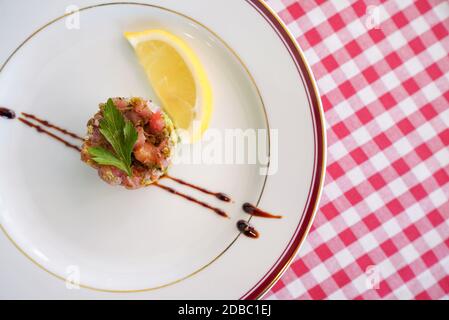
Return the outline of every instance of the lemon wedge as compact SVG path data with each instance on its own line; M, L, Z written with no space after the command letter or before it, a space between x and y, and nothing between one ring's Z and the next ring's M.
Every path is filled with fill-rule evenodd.
M169 32L162 30L148 30L139 32L125 32L124 35L134 49L140 63L143 67L152 86L161 102L164 109L170 116L178 129L182 129L182 136L190 142L198 141L204 132L208 128L212 113L212 89L205 71L198 57L185 41Z

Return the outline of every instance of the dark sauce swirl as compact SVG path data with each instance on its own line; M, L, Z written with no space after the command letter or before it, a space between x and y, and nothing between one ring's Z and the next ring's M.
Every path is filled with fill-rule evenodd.
M262 210L249 203L244 203L242 206L242 208L245 212L254 216L263 217L263 218L280 219L282 218L282 216L269 213Z
M55 125L46 120L41 119L37 117L34 115L22 112L21 115L27 118L34 120L39 123L49 128L55 129L56 130L75 139L77 139L83 141L84 139L80 136L74 133Z
M0 117L2 117L8 119L14 119L16 116L15 112L13 110L2 107L0 107Z
M248 237L253 238L258 238L259 236L259 232L248 222L244 220L239 220L236 225L238 230L243 234Z
M185 181L181 179L173 177L165 173L164 177L172 180L180 184L185 185L192 188L197 190L203 193L215 196L218 199L225 202L229 202L231 201L230 197L223 193L219 192L215 192L208 190L204 188Z
M40 133L41 133L45 134L62 143L66 146L73 149L78 150L76 151L81 152L81 148L80 147L69 142L65 140L46 130L40 126L32 123L27 120L23 118L19 117L18 120L30 127L35 129Z
M229 218L228 217L227 213L220 209L212 206L193 197L180 192L170 187L156 183L153 184L153 185L165 190L166 191L178 196L179 196L189 201L193 202L197 204L213 211L219 215L223 217Z

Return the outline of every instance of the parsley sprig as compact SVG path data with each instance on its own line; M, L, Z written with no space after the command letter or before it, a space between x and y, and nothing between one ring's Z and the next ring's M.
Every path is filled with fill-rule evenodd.
M137 140L138 134L131 122L126 120L120 112L115 106L112 99L108 99L103 111L103 118L100 122L100 131L101 133L111 145L114 151L114 154L107 150L100 147L90 147L88 151L94 161L101 165L112 165L127 173L128 176L132 177L131 161L132 161L131 155L135 144Z

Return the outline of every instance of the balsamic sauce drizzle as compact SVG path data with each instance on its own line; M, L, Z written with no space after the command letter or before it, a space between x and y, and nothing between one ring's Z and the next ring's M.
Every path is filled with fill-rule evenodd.
M275 215L264 211L256 207L249 203L244 203L242 206L242 208L245 212L254 216L263 217L263 218L280 219L283 217L279 215Z
M45 134L62 143L66 146L73 149L78 150L76 151L81 152L81 148L80 147L69 142L44 129L40 126L36 125L21 117L17 119L26 125L35 129L40 133L41 133Z
M252 238L258 238L259 236L259 232L248 222L244 220L239 220L236 225L239 231L246 236Z
M0 117L6 118L9 119L14 119L16 116L15 112L12 110L2 107L0 107Z
M195 203L209 209L213 211L219 215L224 217L229 218L229 217L226 212L218 208L212 206L195 198L180 192L170 187L163 185L161 185L156 182L151 185L153 185L160 188L165 190L171 193L181 197L187 200Z
M75 139L77 139L83 141L84 139L80 136L67 130L57 126L45 120L39 118L34 115L23 112L21 114L22 116L27 118L32 119L43 125L47 127L52 128L58 131Z
M185 181L181 179L173 177L167 174L166 174L162 177L170 179L180 184L185 185L192 188L197 190L206 194L212 195L219 199L220 200L226 202L231 202L231 198L225 194L220 192L215 192L208 190L204 188Z

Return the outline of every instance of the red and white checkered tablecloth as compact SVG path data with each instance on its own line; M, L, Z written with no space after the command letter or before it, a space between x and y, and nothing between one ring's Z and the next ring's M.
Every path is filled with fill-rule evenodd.
M302 47L318 82L327 121L328 153L327 175L319 211L309 235L293 264L265 298L274 299L449 299L449 0L363 0L359 1L345 0L269 0L268 4L280 15Z

